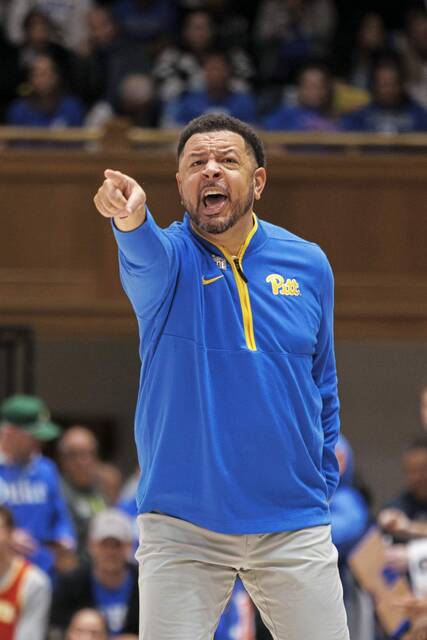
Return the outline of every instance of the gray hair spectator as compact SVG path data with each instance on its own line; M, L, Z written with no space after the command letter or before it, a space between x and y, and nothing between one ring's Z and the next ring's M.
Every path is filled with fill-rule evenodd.
M97 513L105 508L106 504L99 484L98 475L99 458L98 453L98 443L94 434L87 427L77 425L70 428L63 434L58 443L58 455L60 468L62 472L62 489L70 512L76 528L78 543L78 553L80 557L85 557L88 530L91 519Z

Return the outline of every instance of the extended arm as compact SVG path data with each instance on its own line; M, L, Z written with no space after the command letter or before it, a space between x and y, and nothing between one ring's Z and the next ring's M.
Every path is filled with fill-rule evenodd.
M172 285L176 278L178 266L175 249L169 236L164 230L159 228L146 207L146 194L140 185L132 178L117 171L105 170L105 179L94 198L95 206L102 215L112 220L114 233L119 249L120 274L123 287L132 303L137 316L149 321L155 317L163 303L173 290ZM167 306L163 306L166 312Z

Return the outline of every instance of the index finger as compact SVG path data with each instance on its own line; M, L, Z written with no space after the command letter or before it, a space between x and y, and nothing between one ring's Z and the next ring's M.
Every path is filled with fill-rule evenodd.
M114 170L110 169L106 169L104 172L104 176L112 182L116 188L123 190L127 188L131 182L131 179L127 176L119 171Z

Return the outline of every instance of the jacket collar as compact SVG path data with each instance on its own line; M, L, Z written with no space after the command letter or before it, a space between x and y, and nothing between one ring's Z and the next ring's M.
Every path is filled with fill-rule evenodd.
M240 250L242 256L252 253L262 246L267 239L262 223L253 212L254 226L248 235ZM211 253L218 255L224 255L228 252L222 248L220 242L217 244L212 243L199 234L198 232L194 230L191 224L189 214L186 212L184 216L183 224L186 231L195 239L197 243L201 245Z

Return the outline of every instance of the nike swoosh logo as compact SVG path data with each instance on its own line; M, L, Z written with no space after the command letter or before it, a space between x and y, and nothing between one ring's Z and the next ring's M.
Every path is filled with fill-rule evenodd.
M207 279L206 280L203 276L202 279L202 283L203 285L207 285L212 283L224 277L223 275L220 275L213 278Z

